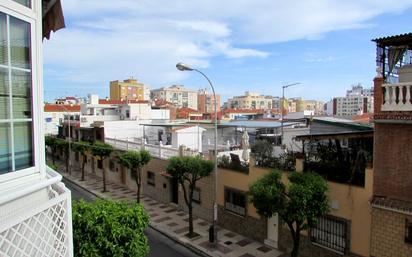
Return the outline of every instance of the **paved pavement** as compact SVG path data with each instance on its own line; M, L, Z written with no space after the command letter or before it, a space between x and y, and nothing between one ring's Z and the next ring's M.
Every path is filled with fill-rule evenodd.
M145 233L148 238L150 247L150 251L148 257L166 257L164 256L173 257L193 257L198 255L167 237L163 235L157 231L149 227L145 232ZM63 179L63 181L67 187L71 190L73 200L78 200L82 199L86 201L94 201L97 197L93 194L67 179Z
M225 229L218 229L218 236L219 242L217 248L210 245L208 241L208 229L211 224L204 220L194 217L194 229L199 235L197 238L189 239L184 235L188 233L188 214L171 205L158 202L153 199L143 195L141 198L141 202L151 218L150 226L167 237L172 239L176 242L189 248L201 255L208 256L235 257L276 257L281 256L282 252ZM82 188L101 198L136 202L136 192L131 190L121 183L107 182L107 186L108 192L102 193L102 179L93 173L87 173L85 181L80 181L80 171L73 171L71 176L63 171L62 175L73 184L77 185L77 188ZM170 245L168 245L161 251L161 255L153 255L153 256L194 256L192 255L185 255L181 253L176 253L179 255L173 255L173 253L165 253ZM154 246L159 238L157 234L152 240ZM78 193L74 193L73 199ZM155 251L156 245L151 251Z

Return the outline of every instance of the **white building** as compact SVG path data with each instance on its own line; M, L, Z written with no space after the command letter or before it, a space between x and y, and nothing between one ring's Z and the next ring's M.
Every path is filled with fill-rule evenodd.
M49 36L52 28L45 27L42 36L42 22L44 17L52 24L59 25L52 20L60 20L64 18L54 16L62 13L57 10L61 5L53 6L57 2L36 0L28 1L21 1L1 0L0 5L0 61L1 65L0 80L0 256L28 256L33 257L54 256L69 257L73 256L72 224L71 215L71 193L61 181L62 177L57 173L46 166L45 156L43 102L43 93L42 40L44 35ZM50 13L43 3L49 3L54 11ZM10 102L5 101L9 98L14 100ZM54 31L62 27L54 27Z
M73 105L50 104L46 104L44 107L44 133L47 135L58 135L58 126L63 122L66 117L67 120L69 115L72 119L77 120L80 115L80 106L76 105L72 106Z
M164 87L157 89L151 91L151 98L154 100L162 100L173 103L176 107L181 108L185 107L193 109L198 111L198 94L196 90L187 89L181 85L174 85L170 87Z
M364 113L372 113L373 111L374 98L373 95L373 89L364 89L360 84L352 86L352 90L348 90L345 97L334 97L331 101L327 103L327 107L326 114L342 117L350 117L363 114Z

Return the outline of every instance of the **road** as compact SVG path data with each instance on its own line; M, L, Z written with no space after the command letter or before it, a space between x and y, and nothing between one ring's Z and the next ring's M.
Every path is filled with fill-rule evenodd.
M150 252L148 257L193 257L198 256L191 251L170 239L153 229L149 227L145 232L148 238L150 247ZM83 199L86 201L92 201L97 198L92 194L80 187L64 179L63 181L67 187L71 190L72 194L72 199L75 200Z

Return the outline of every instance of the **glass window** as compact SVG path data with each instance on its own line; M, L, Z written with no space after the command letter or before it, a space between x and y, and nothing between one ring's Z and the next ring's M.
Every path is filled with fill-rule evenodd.
M0 12L0 174L25 169L34 166L33 134L32 111L32 81L31 58L30 23L15 18L6 14ZM16 1L20 3L26 2L28 5L30 1Z
M246 202L247 204L246 194L242 192L234 190L229 189L225 189L225 209L239 215L244 216L246 215Z
M31 0L12 0L14 1L25 6L30 8L31 6Z

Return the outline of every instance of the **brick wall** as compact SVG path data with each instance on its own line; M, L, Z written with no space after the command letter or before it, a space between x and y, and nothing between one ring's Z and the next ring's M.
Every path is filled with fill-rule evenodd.
M412 257L412 245L404 242L405 230L405 218L412 220L412 216L401 214L386 210L376 208L372 208L372 229L371 233L372 237L371 242L371 257Z
M374 148L374 195L385 196L396 199L408 201L412 201L412 125L404 124L393 124L375 123Z
M375 77L374 80L374 113L379 113L381 109L381 106L383 102L383 93L382 89L383 81L383 77Z

